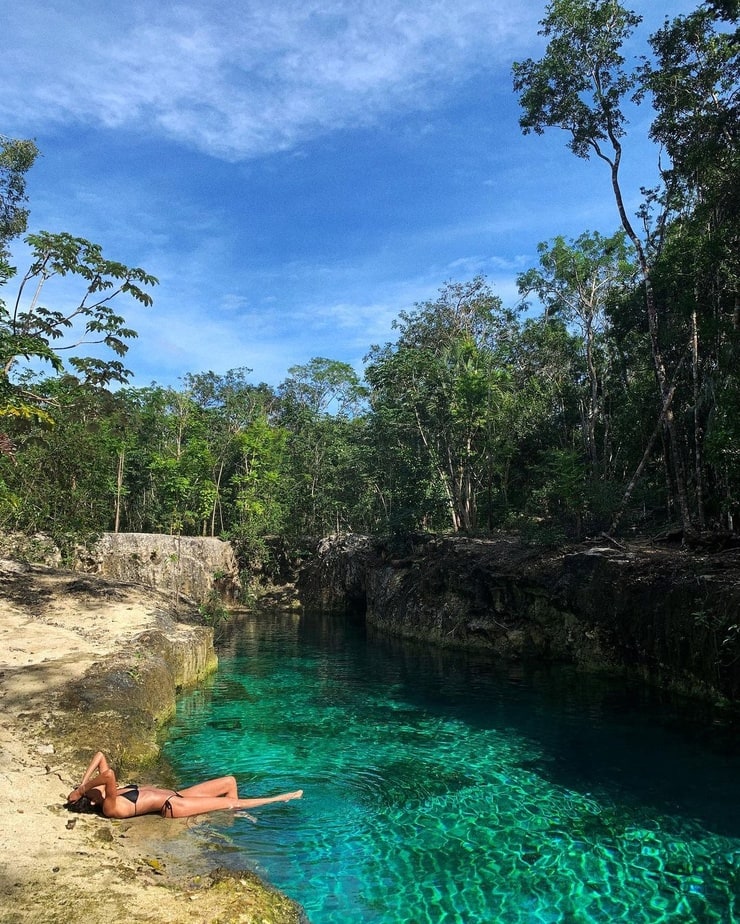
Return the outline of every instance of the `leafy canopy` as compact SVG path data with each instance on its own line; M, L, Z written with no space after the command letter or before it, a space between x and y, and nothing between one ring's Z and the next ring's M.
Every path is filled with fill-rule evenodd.
M559 127L572 135L567 145L577 156L587 159L594 153L611 163L612 158L605 153L604 142L618 150L619 140L625 133L622 99L634 87L634 77L624 71L621 46L642 19L613 0L554 0L549 5L539 34L549 39L546 55L538 62L531 59L513 65L514 89L519 93L522 112L520 123L524 133L543 134L546 127Z
M12 295L3 297L2 291L17 275L17 269L10 264L10 242L22 234L27 226L25 178L38 153L33 141L9 139L0 135L0 416L53 422L48 410L51 402L28 386L29 377L20 364L23 359L32 365L49 364L56 374L65 371L63 356L85 384L104 387L113 382L126 382L131 374L121 361L136 333L114 307L114 300L125 294L146 307L154 301L148 289L156 284L157 278L138 267L132 267L104 256L101 246L66 232L55 233L44 231L28 235L24 240L30 249L30 264ZM58 282L51 303L45 300L51 280ZM82 283L82 294L71 295L80 288L70 285L64 279L73 279ZM96 347L112 352L114 358L101 358Z

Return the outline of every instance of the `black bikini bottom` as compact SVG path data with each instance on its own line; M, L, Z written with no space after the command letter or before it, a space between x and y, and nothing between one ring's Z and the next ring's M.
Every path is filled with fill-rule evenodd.
M162 817L174 817L172 808L171 803L171 797L166 800L163 806L161 811ZM178 792L174 792L173 797L183 798L183 796Z

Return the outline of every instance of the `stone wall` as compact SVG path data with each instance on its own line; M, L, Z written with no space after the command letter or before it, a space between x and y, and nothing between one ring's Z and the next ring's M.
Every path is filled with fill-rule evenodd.
M238 565L231 544L215 538L174 536L157 534L105 533L92 548L80 552L75 566L76 570L97 574L111 580L141 584L158 589L177 601L182 599L200 604L206 601L215 592L222 601L228 603L237 600L241 587Z
M62 556L58 547L48 535L40 533L33 535L27 535L20 533L0 533L0 559L10 559L22 562L30 562L55 567L61 566Z
M53 724L58 738L62 736L68 748L74 748L81 758L92 742L122 765L135 768L158 759L160 730L175 714L177 692L196 685L217 668L217 658L213 645L213 631L205 627L178 624L162 611L159 615L160 626L139 634L121 651L99 660L79 679L67 684L59 696Z
M656 682L707 695L740 700L740 552L706 555L641 546L592 545L552 551L527 546L508 536L489 541L456 537L411 537L403 542L340 535L322 541L303 573L299 589L304 606L362 612L367 623L391 634L428 640L440 645L484 649L506 659L545 659L613 669L634 668Z

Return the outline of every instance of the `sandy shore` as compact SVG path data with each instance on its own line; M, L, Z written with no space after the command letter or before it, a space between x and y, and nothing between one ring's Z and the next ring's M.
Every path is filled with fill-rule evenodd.
M73 593L74 574L0 560L0 776L4 796L0 801L0 922L7 924L34 922L69 924L103 920L117 922L284 922L301 920L293 904L266 889L248 872L222 880L211 874L192 837L181 837L188 822L163 820L158 815L122 822L67 812L63 805L69 791L78 783L85 765L75 766L63 743L54 739L52 716L64 685L81 677L92 665L129 644L139 634L160 625L161 598L146 590L118 584L109 599Z

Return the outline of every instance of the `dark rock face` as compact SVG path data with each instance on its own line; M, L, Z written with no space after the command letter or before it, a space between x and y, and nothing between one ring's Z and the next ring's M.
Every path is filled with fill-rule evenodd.
M554 552L526 546L509 537L486 540L452 537L413 537L403 543L357 536L338 536L320 541L314 559L305 567L298 587L304 606L363 613L367 623L391 634L424 639L441 645L485 649L502 658L555 660L602 668L635 668L654 681L697 693L740 700L740 556L737 551L703 555L639 546L581 546Z

